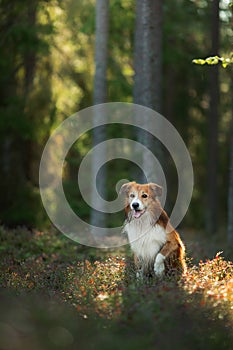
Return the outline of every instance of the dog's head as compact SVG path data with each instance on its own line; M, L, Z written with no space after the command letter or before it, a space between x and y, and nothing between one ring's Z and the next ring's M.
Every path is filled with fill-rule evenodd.
M157 197L162 195L162 188L158 185L153 183L145 184L138 184L135 182L130 182L123 185L120 190L120 194L123 194L125 197L125 208L127 216L130 212L132 217L136 219L140 218L147 210L152 211L155 205L159 205L159 202L157 201Z

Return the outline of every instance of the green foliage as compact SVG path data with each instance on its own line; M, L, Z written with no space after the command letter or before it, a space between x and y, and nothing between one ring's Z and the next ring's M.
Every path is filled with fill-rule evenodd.
M81 109L92 105L94 63L95 15L95 2L91 0L46 1L42 0L14 0L10 1L2 0L0 4L0 28L1 32L0 51L0 135L1 139L0 158L1 170L9 168L8 174L2 172L0 179L2 195L0 201L1 222L14 225L22 223L33 226L47 222L40 205L38 187L38 169L43 146L54 128L66 118ZM202 207L205 203L206 163L206 126L208 106L207 74L205 70L197 74L197 67L190 67L190 62L194 56L201 57L209 50L209 36L210 8L207 1L180 0L175 2L164 2L163 35L163 79L162 83L163 95L163 113L174 125L183 138L190 151L195 171L195 191L189 212L184 222L185 226L202 227L205 219ZM135 2L124 0L110 1L110 21L108 79L108 101L121 101L132 102L133 80L133 60L135 17ZM92 146L91 133L87 133L78 143L67 158L64 184L67 197L72 207L80 212L80 207L82 217L88 220L90 208L83 202L79 192L74 190L79 163ZM230 79L221 72L222 104L219 109L221 114L219 139L221 150L219 154L220 164L221 202L226 201L228 167L226 157L229 134L229 119L231 102L230 93ZM136 175L134 166L123 161L117 161L108 166L108 175L107 192L110 199L115 197L115 184L121 178L132 178ZM223 10L221 51L226 52L231 42L231 32L229 28L230 12L228 7ZM170 205L176 200L176 172L169 158L166 171ZM108 137L113 138L122 135L135 140L135 131L122 129L115 125L108 129ZM118 225L121 221L121 213L109 217L109 226ZM227 58L216 57L205 64L220 63L226 65L231 57ZM221 206L219 214L221 220L226 217L225 207Z
M25 225L32 228L36 227L39 228L43 228L48 227L50 223L42 203L39 191L33 186L26 185L23 187L18 189L18 192L14 193L15 197L15 201L10 205L3 209L2 208L1 217L2 221L7 225L15 227L19 225Z
M217 56L209 57L205 59L193 59L193 61L191 61L195 64L202 65L208 64L206 65L216 65L220 63L221 64L223 68L225 68L231 64L233 63L233 53L231 53L229 57L221 57Z

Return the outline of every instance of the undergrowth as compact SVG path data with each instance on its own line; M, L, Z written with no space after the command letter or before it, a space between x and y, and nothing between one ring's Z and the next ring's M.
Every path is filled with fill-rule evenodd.
M79 349L140 349L144 347L148 349L231 349L233 341L232 333L233 327L233 263L223 258L223 254L217 252L214 257L195 263L190 262L186 275L179 280L172 278L155 279L139 282L135 279L135 273L131 257L127 247L112 252L83 247L74 243L55 231L48 233L36 231L31 232L23 228L15 230L7 230L2 227L0 231L0 283L1 287L0 340L0 349Z

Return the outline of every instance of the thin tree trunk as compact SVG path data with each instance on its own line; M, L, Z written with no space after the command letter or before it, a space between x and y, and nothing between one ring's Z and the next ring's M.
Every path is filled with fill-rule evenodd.
M95 55L95 66L94 89L94 104L104 103L107 99L107 72L108 50L108 46L109 24L109 0L96 0L96 24Z
M207 213L206 228L208 233L212 234L216 232L218 227L218 183L217 179L218 155L218 131L219 109L219 69L218 65L214 65L216 66L211 67L210 76L210 107L208 123L208 153L207 176ZM212 0L212 12L211 31L212 53L213 55L217 55L219 50L219 29L220 25L219 16L219 0Z
M161 109L161 87L162 65L161 54L162 50L161 46L162 40L162 0L136 0L136 21L135 36L134 59L135 78L134 81L134 103L143 105L159 112ZM161 148L158 141L157 143L151 135L139 130L137 134L138 141L146 146L149 150L154 151L157 157L161 162ZM151 181L155 179L155 174L151 174L151 156L147 153L143 153L143 167L145 176L141 181ZM145 126L148 120L144 119Z
M106 103L107 99L107 72L108 50L109 20L109 0L96 0L96 31L95 54L95 65L94 88L94 104ZM100 202L93 193L92 195L92 203L94 207L99 207L99 212L93 208L91 211L91 218L90 220L92 225L100 227L105 227L106 221L105 208L103 204L100 208ZM103 120L104 116L103 114L94 113L93 127L97 126L99 127L93 128L93 147L106 139L106 126L98 126ZM94 177L92 181L92 186L97 186L97 189L101 196L106 199L106 180L107 176L106 171L106 167L101 167L97 182ZM92 159L92 173L94 174L98 172L99 163L105 163L107 149L103 147L102 152L96 152L94 157Z
M142 26L141 5L141 1L137 0L136 1L136 18L135 22L134 39L134 78L133 95L133 99L134 103L141 104L142 90L143 85L141 79L143 75L142 70L142 57L143 59L142 50L143 46L142 33L143 33Z
M33 90L33 83L35 74L37 53L34 47L29 47L27 51L24 56L24 106L30 105L30 97ZM24 141L24 166L26 175L29 180L33 183L38 185L38 170L36 176L32 169L35 162L35 155L38 145L35 140L29 139ZM31 30L35 30L36 26L37 18L37 7L38 3L37 0L33 0L28 3L27 14L27 21L28 25ZM37 161L37 169L39 169L39 158ZM30 121L33 123L33 120Z
M163 4L162 0L153 0L152 3L151 26L151 31L152 49L153 55L151 59L152 61L152 108L156 110L157 112L161 113L162 89L162 28L163 20L162 22L163 16Z
M228 237L228 244L229 242L232 246L233 244L233 102L232 104L232 108L231 125L231 129L230 148L230 158L229 181L228 200L228 234L227 239ZM232 94L233 92L233 80L232 78L231 88Z
M32 86L35 73L36 61L36 54L35 49L31 48L29 48L24 57L25 76L24 79L24 93L25 99L27 98L29 93ZM31 29L31 30L35 30L36 22L37 8L38 2L34 0L30 2L29 1L27 12L27 20L28 24Z

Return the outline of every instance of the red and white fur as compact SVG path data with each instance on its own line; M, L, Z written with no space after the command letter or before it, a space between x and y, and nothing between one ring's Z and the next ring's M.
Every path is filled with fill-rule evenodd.
M126 221L124 227L125 232L127 233L131 248L134 253L134 258L137 270L137 276L142 276L154 270L155 276L161 276L165 273L174 272L182 273L186 271L185 254L185 248L179 235L171 225L167 214L162 208L160 203L157 197L162 195L162 188L154 183L144 184L138 184L134 182L125 183L121 188L120 193L125 196L125 205Z

